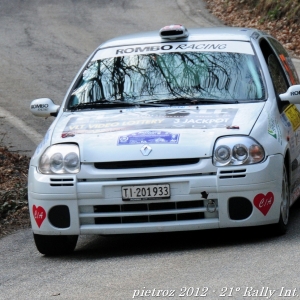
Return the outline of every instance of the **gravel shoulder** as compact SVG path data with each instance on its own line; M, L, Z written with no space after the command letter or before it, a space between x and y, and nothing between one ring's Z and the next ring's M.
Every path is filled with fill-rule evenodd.
M27 176L29 161L29 157L16 153L11 152L5 147L0 147L0 238L17 230L29 227L30 224L29 217L27 197Z

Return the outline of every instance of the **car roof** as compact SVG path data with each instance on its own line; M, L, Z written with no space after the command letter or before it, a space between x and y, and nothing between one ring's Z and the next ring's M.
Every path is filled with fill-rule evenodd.
M259 35L264 35L264 33L258 30L249 28L235 27L214 27L210 28L196 28L188 29L189 35L187 38L171 39L164 39L160 37L159 31L144 32L122 36L114 38L105 42L97 48L100 49L117 46L126 45L132 45L152 43L166 43L184 41L197 41L201 40L210 41L250 41L251 37L253 33L257 33Z

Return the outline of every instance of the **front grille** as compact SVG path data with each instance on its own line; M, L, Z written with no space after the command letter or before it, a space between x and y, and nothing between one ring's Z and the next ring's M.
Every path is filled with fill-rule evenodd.
M93 212L87 213L88 214L82 213L80 215L82 225L85 223L84 218L91 220L92 217L94 224L117 224L140 223L168 222L173 221L195 220L204 219L206 218L206 214L211 214L207 212L207 208L203 200L198 200L194 201L183 201L173 202L167 201L163 202L139 203L103 205L96 205L92 207ZM216 199L214 203L218 203Z
M50 186L54 187L63 186L74 186L74 182L73 178L50 178Z
M187 159L173 159L157 160L125 161L100 162L98 162L94 164L95 168L100 169L121 169L142 168L159 167L178 166L195 164L199 163L200 159L198 158L189 158Z

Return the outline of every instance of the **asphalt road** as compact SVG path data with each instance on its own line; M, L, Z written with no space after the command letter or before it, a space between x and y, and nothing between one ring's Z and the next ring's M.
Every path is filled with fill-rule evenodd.
M51 258L40 255L34 246L31 230L25 230L0 239L0 299L134 299L191 299L195 298L218 299L290 299L300 297L299 268L300 254L299 250L300 204L292 207L289 232L283 237L273 237L267 228L250 228L194 232L106 237L96 236L81 236L73 256ZM29 104L34 98L49 97L59 104L78 69L95 47L106 39L119 35L147 30L157 30L166 24L181 23L188 28L202 26L213 26L219 23L207 14L201 1L197 0L63 0L0 0L0 141L16 151L30 155L52 121L36 118L29 113Z
M81 66L95 48L100 44L108 39L121 35L143 31L158 30L167 24L183 23L187 28L220 24L219 21L208 15L202 2L198 0L152 0L148 1L128 0L66 0L62 1L44 0L1 0L0 5L0 135L0 143L4 144L12 150L31 156L36 146L42 139L53 118L45 119L33 117L29 110L30 102L36 98L49 97L57 104L61 103L70 84Z

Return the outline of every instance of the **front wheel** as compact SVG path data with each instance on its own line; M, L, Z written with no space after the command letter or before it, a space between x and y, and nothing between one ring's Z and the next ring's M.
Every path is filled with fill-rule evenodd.
M289 217L290 201L290 191L288 178L286 168L287 167L283 166L282 188L281 196L280 213L279 221L278 223L274 225L273 230L274 228L274 233L278 235L282 235L286 233L288 226Z
M75 248L77 243L78 237L77 235L45 235L33 234L35 243L38 250L41 254L50 255L61 255L68 254L74 251Z

